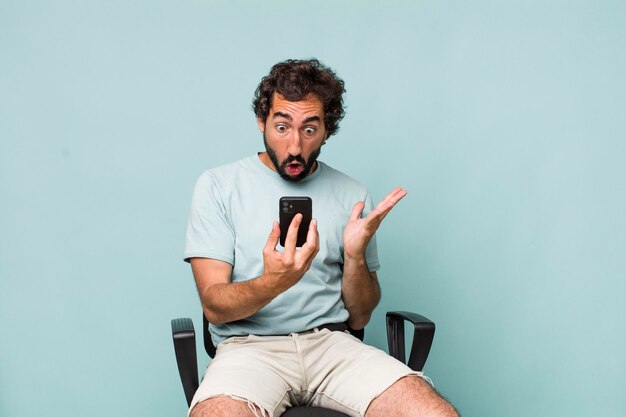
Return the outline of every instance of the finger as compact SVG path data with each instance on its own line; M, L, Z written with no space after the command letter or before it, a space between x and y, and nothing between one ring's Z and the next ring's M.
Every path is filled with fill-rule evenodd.
M363 201L359 201L354 205L349 218L349 221L355 221L361 218L362 213L365 206L365 204Z
M311 223L309 226L309 231L307 234L306 243L302 247L300 254L303 258L306 271L310 268L312 263L320 249L319 237L319 233L317 229L317 220L311 218Z
M380 206L388 206L389 204L394 205L407 194L406 190L400 187L396 187L377 205Z
M302 247L302 251L307 253L310 251L317 252L319 249L319 234L317 231L317 219L311 219L311 223L309 223L309 229L306 235L306 241Z
M309 230L308 228L306 243L309 243L315 247L317 247L319 242L318 243L319 239L317 228L317 223L316 219L312 219L309 225Z
M319 252L320 248L319 236L319 232L317 226L317 222L315 219L315 226L316 244L315 252L316 254Z
M376 207L372 212L376 216L380 216L384 217L399 201L407 195L407 191L400 187L397 187L388 194Z
M386 203L387 207L388 207L387 211L394 207L399 201L407 195L407 191L401 188L400 188L389 194L391 195L390 196Z
M365 219L368 224L373 224L377 228L383 220L389 213L394 206L403 198L407 195L407 191L400 187L393 190L377 205L375 209L371 211Z
M295 252L296 245L297 241L298 230L302 220L303 216L301 213L297 213L292 220L288 229L287 234L285 240L285 253L291 253Z
M393 198L396 203L406 196L409 193L403 188L399 187L399 189L394 193L393 194Z
M280 238L280 229L277 221L274 221L272 225L272 229L269 235L268 239L264 248L265 251L269 251L270 252L275 250Z

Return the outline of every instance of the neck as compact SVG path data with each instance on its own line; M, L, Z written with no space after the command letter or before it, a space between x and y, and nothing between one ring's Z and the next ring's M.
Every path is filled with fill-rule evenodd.
M277 172L276 168L269 157L269 156L266 152L262 152L257 154L262 163L272 170L276 172Z

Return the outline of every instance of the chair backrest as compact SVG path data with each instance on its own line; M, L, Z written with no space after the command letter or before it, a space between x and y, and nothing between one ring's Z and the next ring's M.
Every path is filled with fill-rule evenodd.
M203 338L205 350L209 356L209 357L213 358L216 352L216 348L213 343L211 337L209 330L209 323L205 315L203 313Z
M209 357L213 358L216 352L216 348L213 344L209 330L209 323L205 315L203 313L203 339L205 350L209 356ZM348 325L348 331L354 336L363 341L364 337L364 329L357 330L351 329Z

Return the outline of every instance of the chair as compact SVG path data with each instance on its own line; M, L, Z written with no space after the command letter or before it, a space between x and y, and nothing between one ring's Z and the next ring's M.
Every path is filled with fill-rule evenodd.
M395 311L386 313L388 346L390 355L405 363L412 369L416 371L421 371L427 359L433 340L435 329L435 324L425 317L414 313L402 311ZM193 396L199 385L196 349L195 333L193 323L190 318L178 318L171 321L172 330L176 359L183 388L188 406L191 403ZM283 413L281 417L347 417L344 413L320 407L304 406L291 407ZM208 328L208 321L203 314L203 332L204 347L208 355L213 359L216 349L212 343ZM404 325L405 320L411 322L414 328L412 345L408 362L406 363ZM364 336L364 330L356 331L349 329L352 334L362 340Z

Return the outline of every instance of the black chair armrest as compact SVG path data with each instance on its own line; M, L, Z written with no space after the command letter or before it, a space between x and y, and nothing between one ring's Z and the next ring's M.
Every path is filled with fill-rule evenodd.
M172 334L179 373L188 405L190 405L194 394L199 385L195 337L195 333L193 323L190 318L179 318L171 320Z
M390 355L406 364L404 329L404 321L410 321L414 326L413 340L408 365L412 369L416 371L422 371L424 365L427 359L433 340L435 329L435 325L432 321L425 317L411 312L399 311L395 311L386 313L388 343Z

